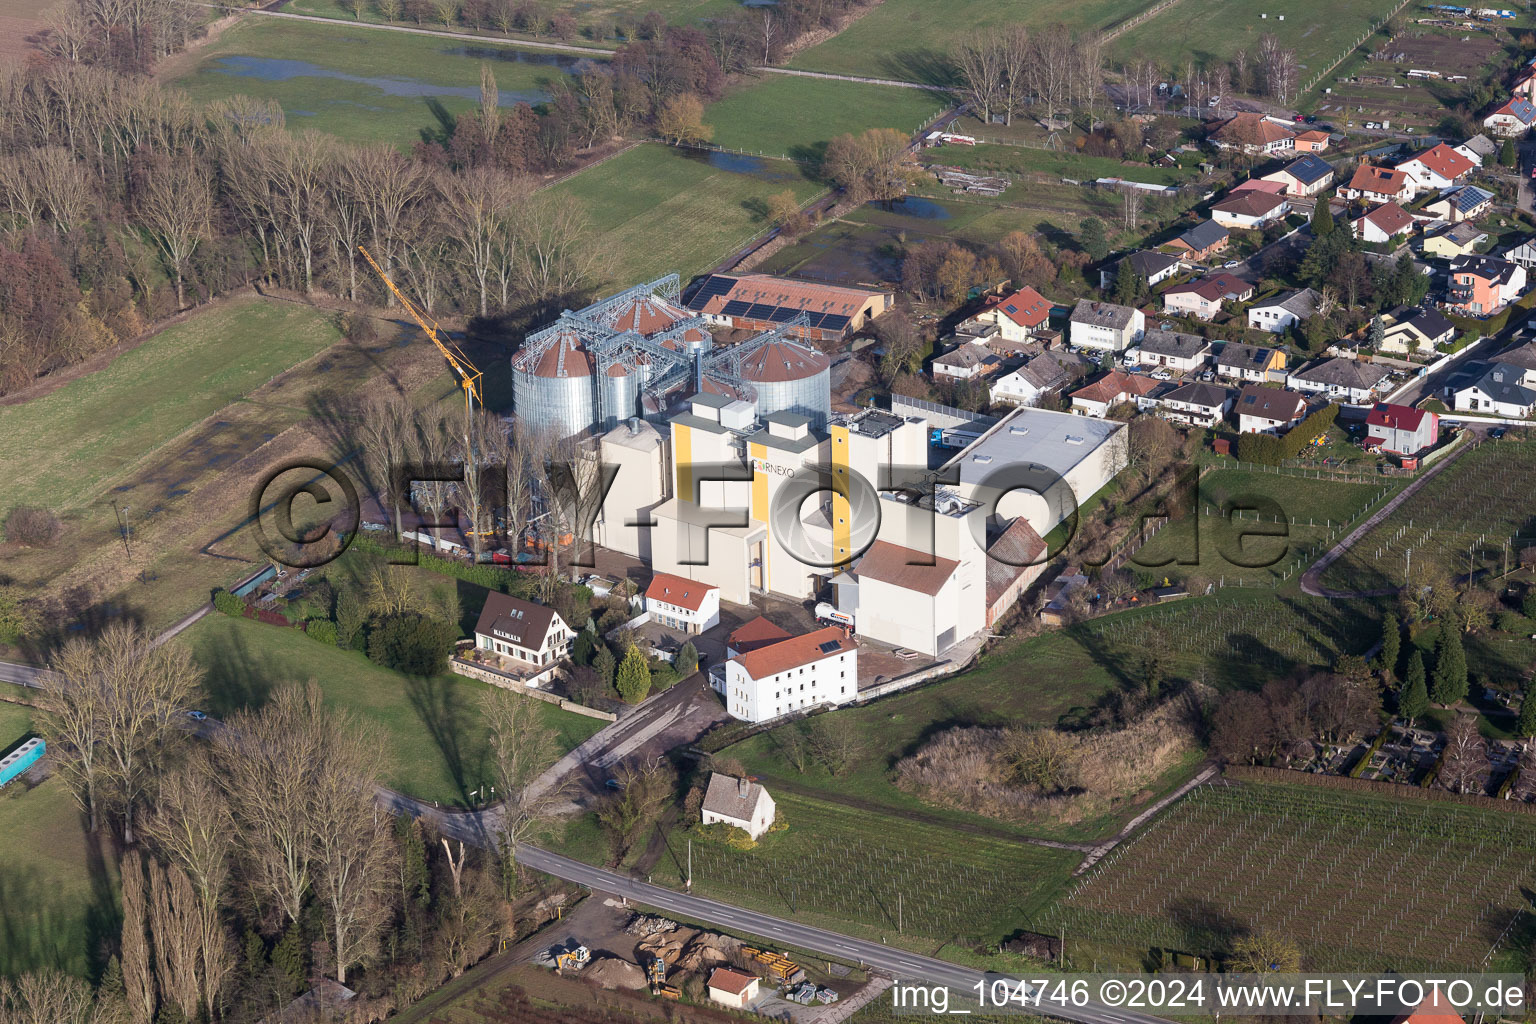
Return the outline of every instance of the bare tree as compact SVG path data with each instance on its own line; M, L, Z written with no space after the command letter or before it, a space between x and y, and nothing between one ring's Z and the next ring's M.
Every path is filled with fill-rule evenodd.
M604 246L593 244L589 222L581 205L568 196L545 192L531 202L519 230L521 261L518 271L526 298L534 301L571 295L601 275L607 251Z
M161 252L173 277L178 307L185 307L184 270L192 255L208 234L213 207L213 196L206 173L185 157L167 159L146 174L137 199L137 211Z
M1478 732L1475 717L1470 715L1458 716L1446 733L1447 738L1439 772L1439 781L1444 788L1456 793L1473 793L1480 785L1488 764L1486 744Z
M1015 115L1022 113L1027 90L1030 50L1028 29L1021 25L1011 24L998 31L998 39L1002 85L1001 105L1005 115L1005 123L1011 126Z
M148 919L143 858L136 850L130 850L123 856L120 873L123 911L123 921L120 946L122 968L129 1014L135 1024L150 1024L156 1012L156 994L147 933Z
M434 179L443 199L443 226L454 247L454 260L475 284L480 316L487 316L498 256L515 226L514 207L526 198L529 190L494 169L480 166L459 174L444 173Z
M564 780L545 778L544 773L560 758L554 732L544 725L535 701L494 688L483 694L479 705L490 736L489 750L494 783L501 801L488 815L490 829L502 869L503 895L510 898L516 894L517 871L514 859L519 846L551 828L556 821L555 810L564 798Z
M412 496L426 517L439 524L450 524L455 517L460 489L455 478L462 466L456 460L464 450L464 414L455 408L452 412L427 411L418 416L417 449L428 478L415 481ZM434 549L440 546L439 528L429 527L426 531L431 538Z
M148 863L150 882L150 925L156 977L163 1001L175 1004L187 1020L196 1019L203 988L199 975L202 958L202 918L192 886L185 873L175 867L168 869L150 859Z
M507 428L501 417L478 410L470 420L466 438L467 449L464 461L463 481L459 491L459 503L469 524L469 546L477 556L484 548L484 537L494 533L493 510L502 497L494 491L497 473L505 471L509 459Z
M109 1024L111 1012L95 999L88 982L52 969L44 969L22 975L13 983L7 979L0 979L0 1021L4 1024L95 1024L99 1021Z
M622 786L602 800L596 812L597 819L608 835L613 863L620 863L647 828L654 826L664 808L675 800L676 773L662 757L658 756L639 763L624 764L615 774Z
M399 469L416 457L415 413L410 404L397 390L380 389L372 392L363 400L358 412L357 431L365 466L380 501L394 512L395 535L399 535L403 528L403 511L410 501L409 483L402 479Z
M410 210L426 193L426 177L420 166L404 157L394 146L380 145L356 149L345 162L344 189L359 208L373 255L386 272L390 272L401 256L406 240L406 227ZM391 294L385 299L391 306L395 302Z
M983 123L990 124L993 110L1003 105L1005 93L1004 45L997 34L990 30L977 30L962 40L955 53L954 60L969 101L979 113Z

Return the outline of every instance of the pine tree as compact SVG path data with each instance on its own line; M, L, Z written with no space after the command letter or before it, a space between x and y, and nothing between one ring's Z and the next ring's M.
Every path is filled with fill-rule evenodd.
M1096 218L1090 217L1080 222L1080 239L1083 249L1094 263L1102 260L1109 254L1109 246L1103 223Z
M1311 222L1311 226L1314 236L1321 238L1331 233L1334 229L1335 223L1327 196L1319 195L1316 200Z
M1384 340L1385 328L1381 315L1377 314L1371 321L1368 329L1367 344L1372 351L1379 350Z
M617 671L616 686L620 696L626 703L635 704L640 702L649 694L651 687L650 670L643 655L637 647L631 645Z
M1453 705L1464 699L1468 691L1467 663L1459 632L1447 619L1442 619L1439 637L1437 643L1431 689L1433 700L1440 705Z
M1523 698L1516 726L1516 735L1522 738L1531 738L1536 737L1536 687L1531 687L1526 690Z
M1400 657L1401 639L1400 623L1394 614L1389 613L1383 618L1381 648L1378 660L1378 666L1389 678L1395 675Z
M590 665L598 641L594 632L589 629L584 629L577 637L573 644L572 657L573 663L579 665Z
M605 687L611 688L615 685L616 660L611 650L606 643L598 645L596 654L593 659L592 666L597 672Z
M295 921L290 923L284 934L272 950L270 958L273 965L277 967L290 983L292 993L296 994L304 990L308 976L309 968L305 952L305 944L299 923Z
M1429 701L1425 680L1426 672L1421 652L1415 649L1411 655L1407 665L1404 684L1399 697L1399 714L1411 726L1413 722L1428 711Z
M1498 157L1498 161L1501 166L1508 167L1514 167L1517 163L1517 156L1515 146L1511 138L1505 138L1501 146Z
M1138 301L1145 287L1145 283L1138 271L1123 260L1114 282L1113 302L1121 305L1134 306Z
M682 647L677 656L676 663L677 672L680 678L685 678L695 673L698 669L699 654L695 646L690 640Z

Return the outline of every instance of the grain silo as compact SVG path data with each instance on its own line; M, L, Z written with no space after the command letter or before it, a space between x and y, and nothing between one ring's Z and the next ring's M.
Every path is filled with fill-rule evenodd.
M553 328L529 336L524 346L512 359L514 413L533 429L563 438L586 432L595 424L594 361L581 335L569 326L557 323Z
M781 412L793 412L809 417L814 429L825 429L830 415L830 359L816 349L787 337L778 337L754 348L740 359L738 372L741 379L749 384L756 394L756 407L759 418Z

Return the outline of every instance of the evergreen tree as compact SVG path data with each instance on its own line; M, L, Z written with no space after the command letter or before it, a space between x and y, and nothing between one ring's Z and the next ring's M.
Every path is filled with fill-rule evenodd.
M1379 350L1384 339L1385 328L1382 318L1379 314L1372 318L1368 329L1367 340L1368 347L1373 351Z
M403 897L408 901L413 901L421 907L426 907L430 900L430 872L427 861L425 842L420 825L410 815L402 813L396 817L396 837L400 850L400 873Z
M573 662L578 665L587 665L591 663L597 644L597 637L591 629L584 629L577 637L573 644L572 655Z
M611 688L615 685L616 665L616 660L608 644L599 644L593 659L592 666L597 672L606 688Z
M685 678L695 673L698 669L699 656L695 645L689 640L679 651L676 662L677 671L680 678Z
M1383 618L1381 648L1378 660L1378 667L1391 678L1396 673L1400 655L1401 634L1399 621L1394 614L1389 613Z
M1136 305L1146 286L1141 274L1126 262L1122 262L1114 283L1113 300L1116 304L1131 306Z
M620 696L626 703L635 704L640 702L649 694L651 687L650 669L644 656L637 647L631 645L617 671L616 686Z
M1405 252L1399 259L1396 265L1393 284L1393 296L1396 302L1408 305L1417 305L1423 301L1429 291L1430 279L1422 273L1410 254Z
M273 947L270 958L272 963L290 983L291 994L296 995L307 987L306 983L309 972L303 935L299 924L296 920L290 924L277 944Z
M1429 699L1425 682L1426 673L1421 652L1414 648L1407 665L1404 684L1399 696L1399 714L1410 725L1428 711Z
M1515 146L1511 138L1505 138L1501 146L1498 157L1498 161L1501 166L1508 167L1515 167L1517 164L1517 156Z
M1310 223L1314 236L1320 238L1328 235L1335 229L1335 221L1331 211L1331 206L1326 196L1318 195Z
M1437 641L1431 689L1433 700L1440 705L1453 705L1464 699L1468 691L1467 663L1459 632L1448 619L1442 619L1439 637Z
M1093 262L1102 261L1109 253L1109 246L1103 223L1096 218L1090 217L1085 219L1079 224L1080 232L1079 236L1083 249Z
M1536 687L1528 687L1523 698L1515 730L1517 737L1528 739L1536 736Z

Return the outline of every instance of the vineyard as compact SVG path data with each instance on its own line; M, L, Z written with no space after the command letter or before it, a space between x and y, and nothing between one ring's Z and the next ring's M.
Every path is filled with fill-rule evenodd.
M1306 970L1345 972L1383 969L1481 969L1526 916L1526 892L1536 881L1536 824L1525 817L1444 805L1425 807L1335 793L1258 785L1199 788L1132 842L1122 845L1097 866L1059 903L1052 926L1083 938L1219 954L1237 934L1264 927L1289 936L1302 948Z
M1162 651L1167 670L1176 677L1222 686L1253 686L1256 670L1272 676L1308 667L1332 664L1340 655L1364 653L1379 632L1379 613L1366 601L1332 601L1300 595L1276 595L1273 591L1243 592L1222 589L1210 597L1195 597L1171 604L1089 620L1067 628L1068 635L1102 664L1138 666L1150 651Z
M1500 572L1516 563L1520 548L1536 543L1536 524L1531 497L1536 491L1536 444L1508 440L1485 443L1467 451L1356 543L1323 573L1323 585L1339 589L1364 590L1401 586L1409 570L1416 578L1459 577L1483 571Z
M979 836L961 836L946 828L779 792L774 795L790 829L767 836L755 850L741 852L709 840L692 839L693 892L809 923L875 937L915 936L970 945L996 941L1037 916L1080 859L1079 854ZM679 831L668 837L669 854L656 868L655 881L680 884L687 860L687 836Z

